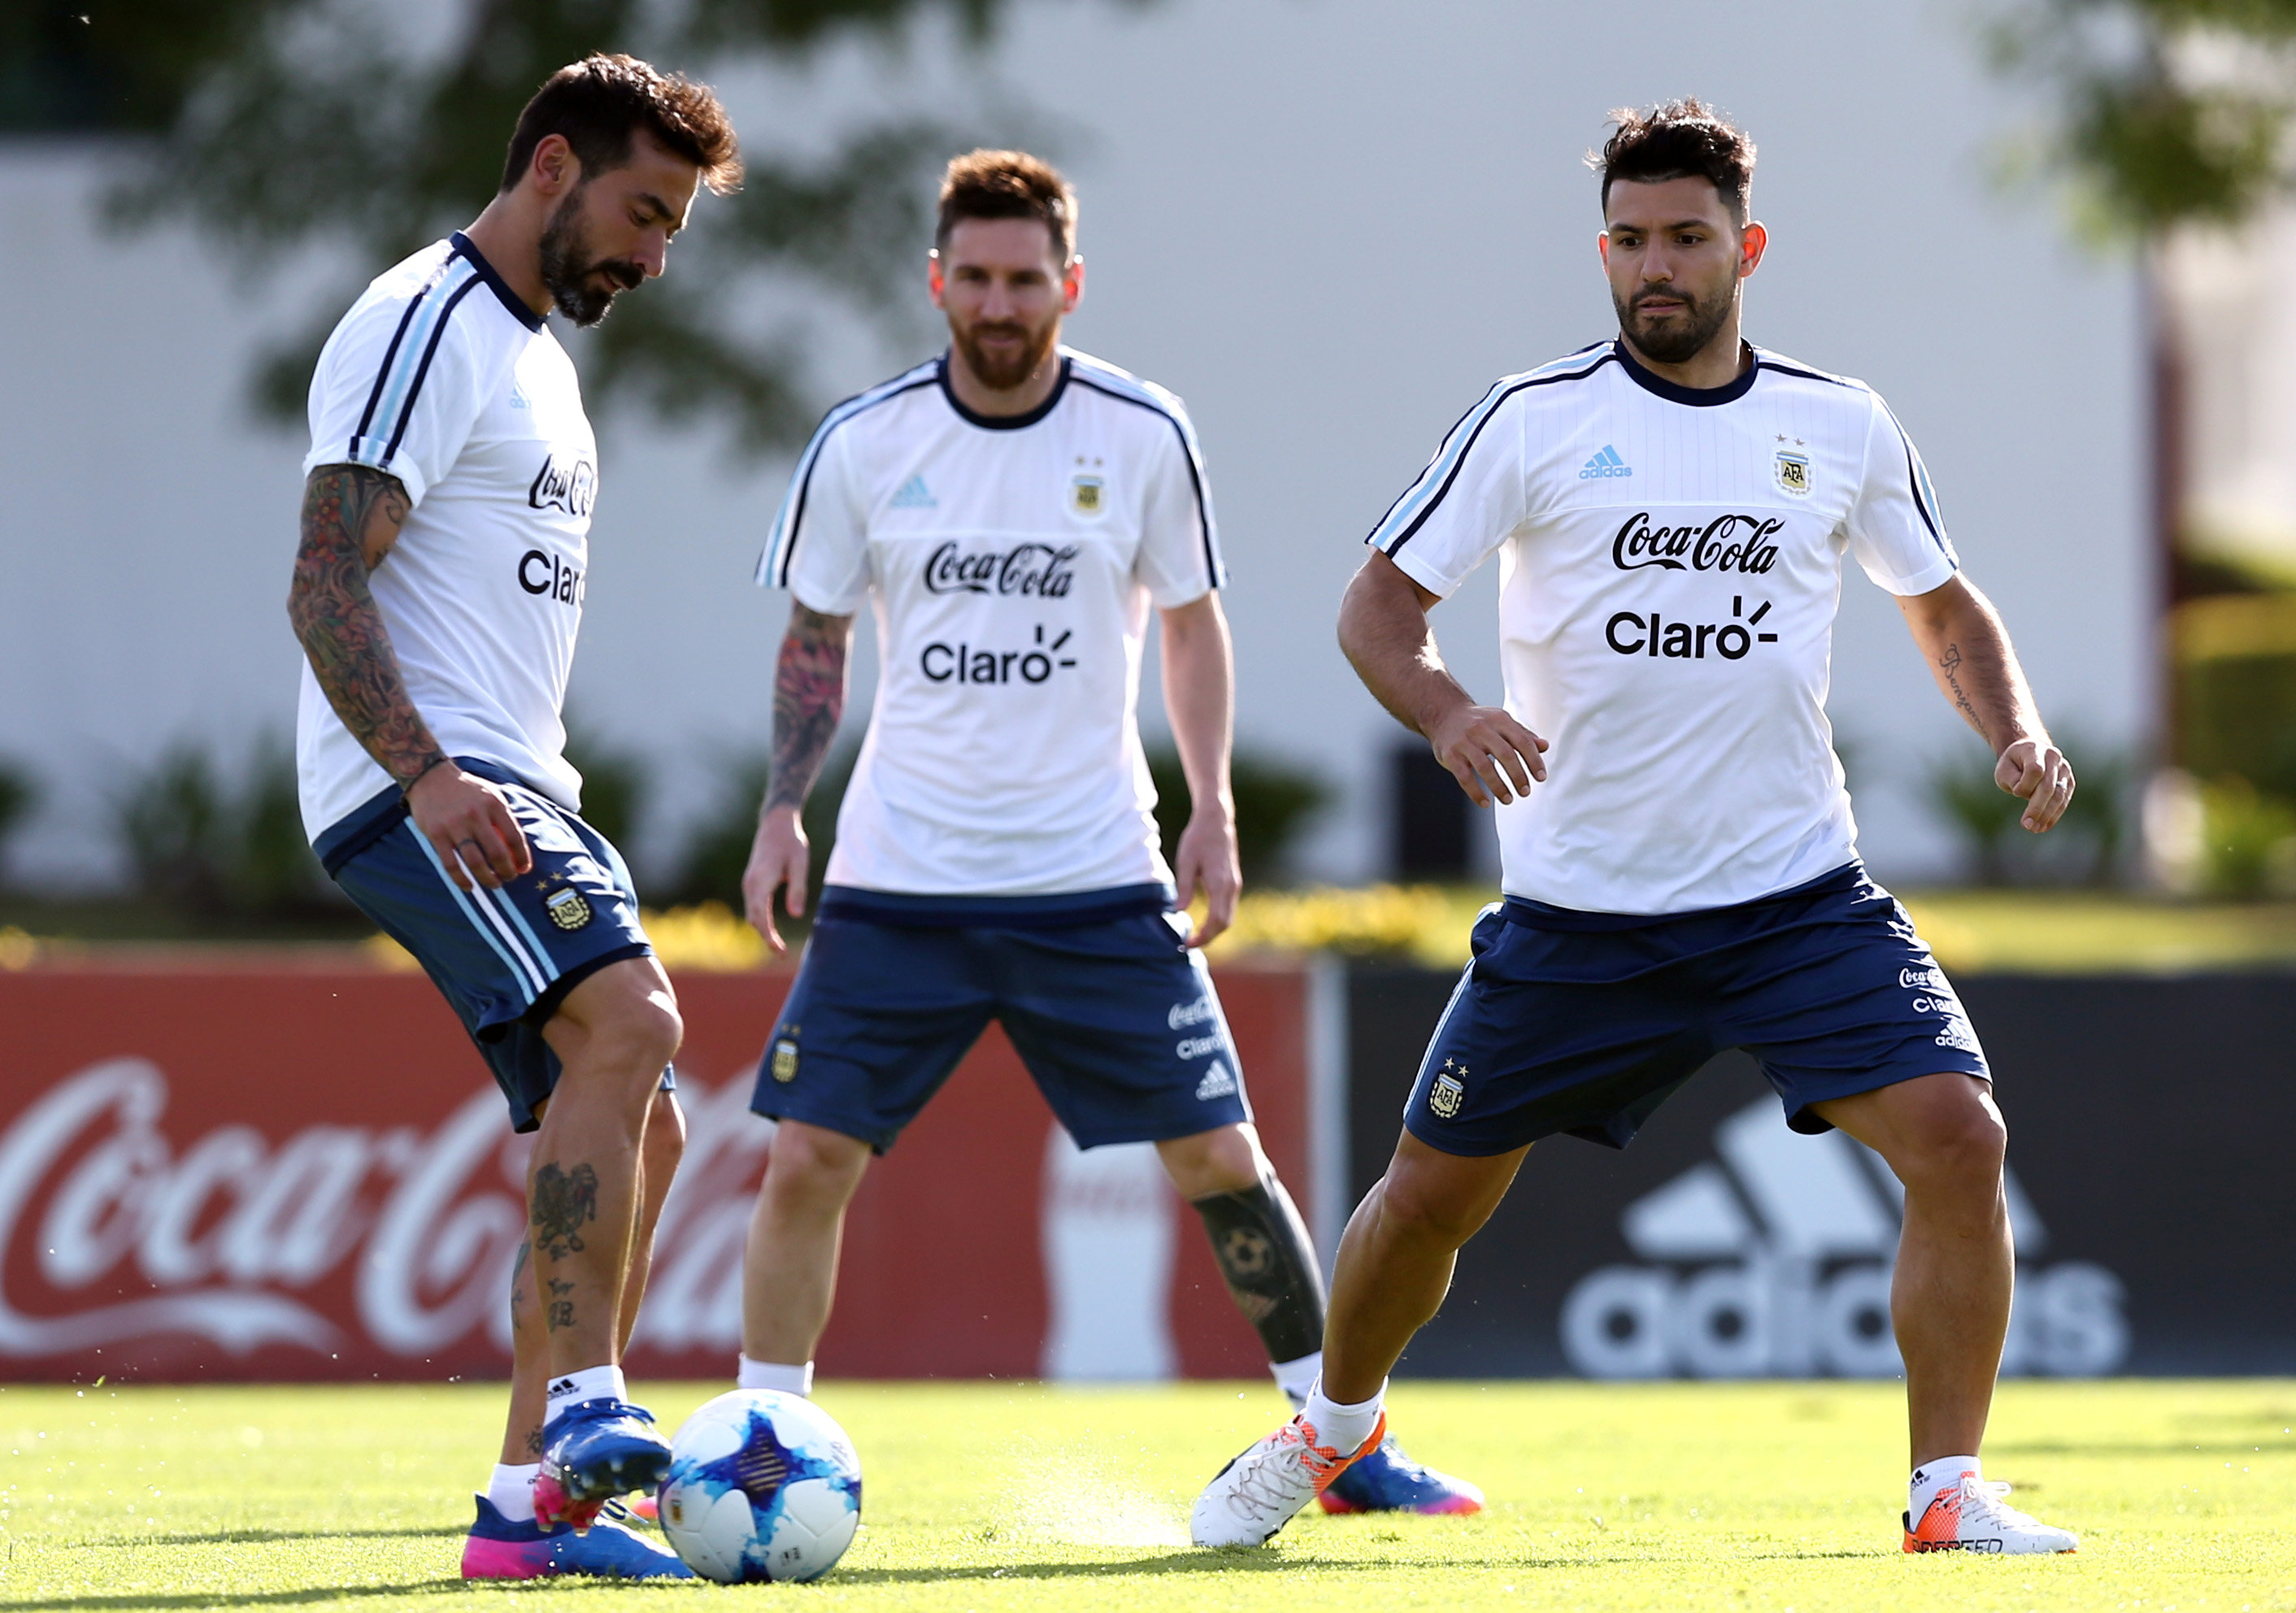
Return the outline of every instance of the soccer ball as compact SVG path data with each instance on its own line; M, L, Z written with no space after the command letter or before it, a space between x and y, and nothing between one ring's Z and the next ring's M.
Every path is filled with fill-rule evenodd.
M658 1497L660 1524L678 1556L699 1575L722 1583L813 1580L827 1573L848 1550L859 1524L862 1482L858 1459L848 1436L828 1414L802 1396L770 1390L736 1390L710 1400L685 1421L672 1443L672 1462Z

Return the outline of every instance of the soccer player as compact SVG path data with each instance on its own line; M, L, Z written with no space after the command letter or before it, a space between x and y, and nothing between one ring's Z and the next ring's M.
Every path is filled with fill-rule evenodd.
M1072 190L1053 168L1021 152L980 151L951 162L941 192L929 292L950 326L947 353L832 409L800 459L758 577L793 595L775 681L773 774L743 886L750 917L777 948L773 899L806 910L808 847L799 816L841 716L853 614L872 603L881 627L882 676L802 964L760 1069L752 1108L780 1121L748 1240L742 1385L806 1393L832 1301L844 1211L873 1155L890 1147L993 1018L1003 1024L1058 1118L1080 1147L1153 1141L1176 1188L1199 1212L1234 1298L1260 1334L1279 1386L1299 1404L1316 1374L1324 1308L1321 1273L1300 1216L1256 1141L1238 1060L1200 949L1230 923L1240 880L1229 774L1233 677L1218 538L1194 432L1178 398L1060 342L1062 323L1085 291ZM1158 617L1166 704L1193 803L1172 871L1162 860L1135 713L1150 606ZM1409 1461L1389 1441L1356 1463L1357 1481L1325 1496L1332 1510L1477 1511L1480 1491ZM1194 932L1181 908L1201 889L1209 913Z
M581 779L563 757L562 700L584 601L587 531L598 479L594 444L570 361L545 323L554 307L579 327L596 324L619 293L657 274L701 183L723 193L741 176L733 127L709 90L626 56L595 56L559 70L526 106L511 143L499 192L468 228L422 250L375 279L326 342L309 393L311 446L289 613L306 651L297 741L302 814L324 865L359 908L417 958L462 1019L502 1088L515 1131L537 1134L529 1177L529 1230L513 1276L514 1371L504 1448L463 1551L465 1577L691 1576L676 1557L613 1525L590 1527L610 1497L660 1481L668 1452L646 1412L628 1403L619 1363L645 1281L653 1229L684 1142L668 1065L683 1034L673 993L643 933L628 876L615 848L577 815Z
M1341 610L1340 641L1366 685L1498 819L1506 897L1475 924L1470 963L1424 1053L1390 1167L1352 1216L1337 1262L1321 1379L1300 1417L1239 1455L1201 1494L1192 1521L1199 1544L1259 1545L1378 1439L1388 1372L1445 1296L1456 1252L1496 1208L1533 1142L1562 1133L1620 1149L1674 1089L1725 1047L1752 1052L1800 1133L1838 1127L1881 1153L1906 1187L1891 1308L1908 1391L1912 1464L1906 1551L2070 1552L2076 1537L2014 1511L1978 1454L2009 1314L2013 1261L2002 1186L2005 1137L1984 1054L1960 1003L1901 908L1865 873L1824 708L1843 554L1895 597L1943 692L1997 753L1996 778L2037 834L2060 820L2075 781L2043 725L1997 614L1961 570L1919 456L1874 391L1743 342L1741 291L1768 243L1747 211L1753 144L1693 100L1622 113L1598 160L1605 226L1597 243L1620 323L1619 337L1494 385L1380 523ZM1426 613L1498 550L1505 708L1480 705L1444 667Z

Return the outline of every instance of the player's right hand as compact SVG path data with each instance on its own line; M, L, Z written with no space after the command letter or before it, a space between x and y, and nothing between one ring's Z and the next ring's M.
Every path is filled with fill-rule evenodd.
M1479 806L1489 806L1493 798L1505 804L1528 793L1533 781L1544 782L1546 775L1542 756L1549 745L1502 708L1463 703L1433 724L1426 736L1438 760L1453 774L1470 798Z
M797 808L775 806L761 815L742 882L746 917L777 954L789 950L774 921L775 893L785 890L784 906L792 917L803 915L808 905L810 846Z
M532 853L503 792L490 782L465 772L450 761L435 766L419 778L406 796L409 811L416 828L428 839L454 883L466 893L478 885L490 889L531 871Z

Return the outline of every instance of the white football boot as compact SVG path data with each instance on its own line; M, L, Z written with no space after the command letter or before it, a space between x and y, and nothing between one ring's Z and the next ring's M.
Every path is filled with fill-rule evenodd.
M1903 1550L1907 1552L1958 1552L1998 1554L2064 1553L2077 1552L2079 1539L2072 1532L2042 1523L2006 1503L2011 1486L2005 1482L1987 1481L1972 1474L1964 1476L1959 1484L1937 1494L1916 1525L1906 1513Z
M1251 1445L1227 1464L1201 1494L1192 1512L1191 1533L1195 1545L1211 1547L1245 1547L1263 1545L1320 1494L1362 1453L1377 1449L1386 1429L1384 1412L1367 1439L1346 1454L1317 1443L1317 1433L1302 1414Z

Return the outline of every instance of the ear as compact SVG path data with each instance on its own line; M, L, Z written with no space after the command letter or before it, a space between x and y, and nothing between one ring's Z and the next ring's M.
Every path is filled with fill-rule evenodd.
M563 135L554 134L545 135L537 143L525 176L541 197L554 201L578 189L582 178L582 165Z
M1063 315L1074 312L1085 291L1086 274L1085 263L1080 255L1071 258L1062 272Z
M928 251L928 285L930 299L936 308L943 308L945 285L944 266L938 249Z
M1766 227L1759 222L1750 221L1742 229L1739 275L1741 279L1750 276L1757 270L1767 250L1767 238Z
M1597 233L1596 242L1598 258L1606 272L1608 264L1609 240L1606 229Z

